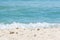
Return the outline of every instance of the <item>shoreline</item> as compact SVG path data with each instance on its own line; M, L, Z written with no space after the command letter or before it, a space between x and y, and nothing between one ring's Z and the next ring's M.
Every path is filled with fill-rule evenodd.
M60 28L13 28L11 29L0 29L0 40L60 40Z

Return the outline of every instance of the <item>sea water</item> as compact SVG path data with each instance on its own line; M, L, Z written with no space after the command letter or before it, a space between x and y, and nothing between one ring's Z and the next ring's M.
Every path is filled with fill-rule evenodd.
M37 27L59 27L60 25L60 0L0 0L0 28L4 28L17 27L23 27L23 28L27 27L31 28L34 27L32 28Z

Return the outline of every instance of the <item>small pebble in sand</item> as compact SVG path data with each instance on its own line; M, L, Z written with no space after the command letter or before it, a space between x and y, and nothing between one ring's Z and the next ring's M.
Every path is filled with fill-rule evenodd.
M26 30L25 28L24 30Z
M10 32L10 34L14 34L14 32Z
M18 32L15 33L18 34Z
M39 29L38 27L37 31L41 30Z
M34 34L34 37L36 37L36 34Z
M20 29L18 27L15 29Z

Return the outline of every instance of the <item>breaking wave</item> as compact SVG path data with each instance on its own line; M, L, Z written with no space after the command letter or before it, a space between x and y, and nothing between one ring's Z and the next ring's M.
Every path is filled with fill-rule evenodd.
M42 28L49 27L47 28L52 27L60 27L60 23L45 23L47 22L39 23L18 23L14 22L10 24L8 24L0 23L0 29L4 29L7 28L7 29L19 27L20 28Z

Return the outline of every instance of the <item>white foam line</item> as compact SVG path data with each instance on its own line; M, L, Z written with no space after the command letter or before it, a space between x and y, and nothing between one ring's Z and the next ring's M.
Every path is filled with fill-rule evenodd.
M0 23L0 29L2 29L9 28L7 29L11 28L15 28L17 27L24 28L35 28L48 27L60 27L60 23L45 23L47 22L39 23L27 23L29 24L22 23L18 23L14 22L10 24L8 24Z

